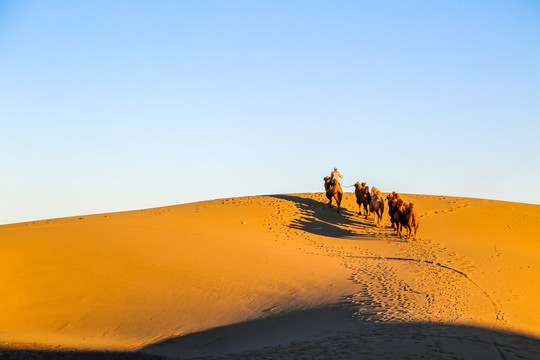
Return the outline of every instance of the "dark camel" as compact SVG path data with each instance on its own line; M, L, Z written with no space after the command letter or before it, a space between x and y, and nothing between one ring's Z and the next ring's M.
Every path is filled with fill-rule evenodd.
M334 198L337 204L337 211L339 214L340 208L340 207L343 195L343 192L338 180L334 178L334 183L330 185L330 177L328 176L324 178L325 184L326 196L329 200L328 206L332 208L332 201Z

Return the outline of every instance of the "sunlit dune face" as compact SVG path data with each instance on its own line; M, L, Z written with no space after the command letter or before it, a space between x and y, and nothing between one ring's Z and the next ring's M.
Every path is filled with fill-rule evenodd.
M371 323L433 321L452 324L465 324L504 329L540 336L537 325L540 321L533 309L539 305L540 289L530 284L540 283L540 242L536 233L540 217L540 206L473 199L399 194L399 209L412 208L421 222L416 239L399 238L391 227L387 208L378 227L373 216L359 215L355 192L345 192L341 212L328 208L325 193L234 198L138 211L87 216L0 226L0 273L3 295L0 299L1 323L0 341L12 344L35 344L92 349L137 349L166 338L298 310L346 302L353 308L358 321Z

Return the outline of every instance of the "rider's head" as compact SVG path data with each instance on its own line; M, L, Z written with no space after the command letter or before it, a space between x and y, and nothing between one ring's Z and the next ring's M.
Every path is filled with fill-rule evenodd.
M337 167L334 167L334 171L337 171Z

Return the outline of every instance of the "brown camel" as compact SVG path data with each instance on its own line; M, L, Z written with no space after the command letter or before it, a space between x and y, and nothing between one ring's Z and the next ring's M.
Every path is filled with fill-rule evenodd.
M371 196L369 191L369 187L367 187L365 182L364 181L361 185L358 181L354 184L355 188L356 201L359 206L359 215L362 215L361 209L363 205L365 212L365 217L367 220L367 218L369 214L369 205L371 201Z
M337 204L337 212L339 213L341 203L343 195L343 192L338 180L336 178L333 184L330 184L330 177L326 176L324 179L325 182L326 196L329 200L328 206L332 208L332 201L334 198Z
M409 203L408 207L405 213L404 214L404 219L406 223L407 224L403 224L404 226L407 230L407 238L408 240L411 236L414 231L414 239L416 239L416 236L417 230L419 226L419 219L418 215L415 210L414 205L413 203Z
M403 237L402 229L405 228L407 232L406 238L409 239L414 231L414 239L416 236L417 230L419 226L419 219L418 215L415 210L413 203L405 204L407 203L401 203L398 213L400 214L400 222L398 225L398 236Z

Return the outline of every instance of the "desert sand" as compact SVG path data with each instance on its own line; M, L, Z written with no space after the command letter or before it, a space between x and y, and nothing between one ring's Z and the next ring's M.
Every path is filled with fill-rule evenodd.
M461 358L540 359L540 259L540 205L454 197L401 194L405 200L414 202L421 219L417 239L398 238L392 230L386 208L382 226L377 227L372 219L359 216L353 193L345 193L341 214L328 207L323 193L313 193L231 198L152 209L47 220L0 226L0 355L16 358L43 358L94 354L148 358L321 358Z

